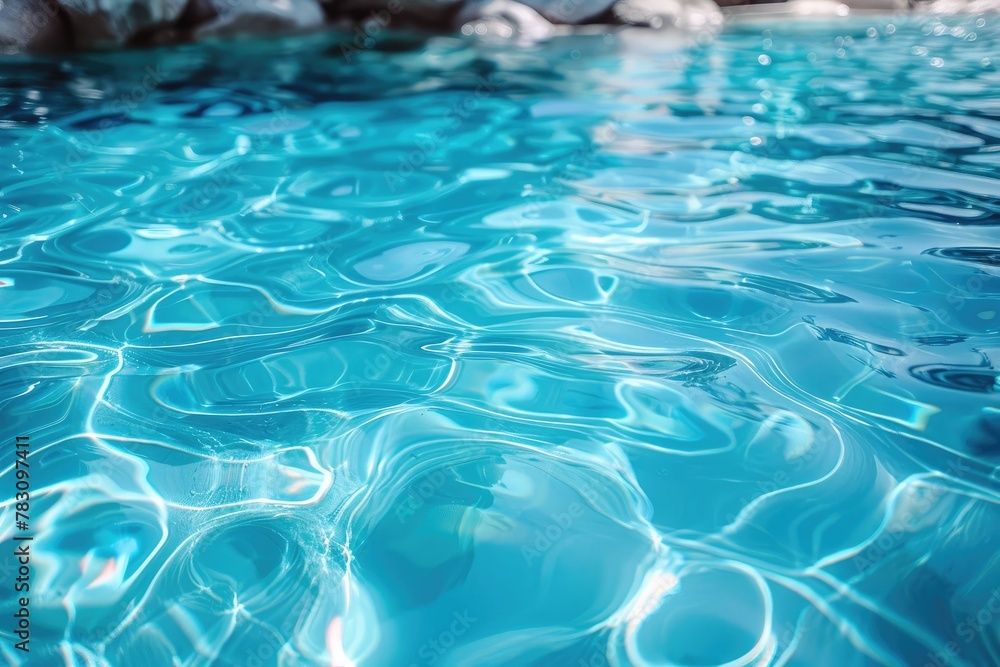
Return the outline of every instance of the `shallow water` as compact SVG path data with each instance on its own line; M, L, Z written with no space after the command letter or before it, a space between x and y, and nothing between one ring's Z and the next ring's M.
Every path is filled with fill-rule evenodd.
M52 60L10 59L0 66L0 321L4 342L0 373L4 441L32 437L32 665L445 665L1000 665L1000 379L1000 203L1000 18L974 17L730 25L715 42L691 44L641 32L561 38L539 47L492 46L443 37L424 45L399 37L345 57L337 35ZM4 622L2 652L11 664L26 664ZM4 450L4 499L14 494L13 447ZM14 517L8 502L3 515L3 554L13 549Z

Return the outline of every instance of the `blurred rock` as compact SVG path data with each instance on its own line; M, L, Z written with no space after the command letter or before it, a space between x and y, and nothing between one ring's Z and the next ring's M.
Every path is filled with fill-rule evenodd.
M720 5L728 12L771 20L784 16L834 17L848 15L852 10L892 12L908 11L912 4L915 11L942 13L1000 11L1000 0L511 0L0 0L0 52L45 51L159 45L200 38L313 30L327 24L356 32L364 45L377 34L403 28L427 30L456 30L479 36L539 40L559 31L558 25L606 24L664 29L677 28L698 36L717 32L723 23Z
M461 26L462 34L471 35L475 34L488 40L501 40L512 39L516 42L522 40L532 42L547 38L553 34L553 24L534 9L514 0L489 0L485 2L473 2L464 6L457 16L456 23Z
M875 11L903 11L908 9L910 5L909 0L845 0L845 3L852 9Z
M849 5L839 0L791 0L783 5L784 11L801 16L808 16L819 17L846 16L850 13L850 9Z
M483 2L471 2L464 7L459 14L461 25L473 20L485 21L491 24L505 22L520 33L526 30L537 33L544 32L536 17L540 17L548 24L580 25L585 24L604 24L649 27L656 29L673 27L698 30L719 28L722 24L722 13L712 0L490 0Z
M795 0L779 1L767 0L763 2L735 0L720 0L720 5L726 7L727 13L753 17L763 20L779 20L783 17L810 17L814 18L831 17L845 17L856 11L861 12L880 12L885 13L908 12L910 8L910 0Z
M914 9L931 13L950 14L968 13L972 14L989 13L1000 13L1000 0L923 0L915 3Z
M618 0L611 8L611 14L617 24L650 27L656 29L668 27L696 30L716 30L722 26L723 18L718 5L712 0Z
M383 30L405 27L438 28L452 25L454 16L463 5L463 0L339 0L334 4L326 4L327 12L335 17L345 17L364 30L367 24L375 23Z
M71 25L75 47L84 49L118 47L126 45L137 35L159 28L166 28L180 16L188 0L58 0L59 5L64 9Z
M54 2L49 0L1 0L0 5L0 53L16 53L26 51L40 52L66 50L73 46L72 37L65 19Z
M197 38L230 36L240 34L265 34L275 32L288 32L308 30L323 26L325 18L322 8L316 0L193 0L185 15L185 22L193 24L193 36Z
M874 11L905 11L908 7L909 0L791 0L788 4L789 9L800 15L847 15L851 10Z
M578 24L585 23L607 11L613 3L608 0L520 0L523 4L534 10L551 22L557 24Z

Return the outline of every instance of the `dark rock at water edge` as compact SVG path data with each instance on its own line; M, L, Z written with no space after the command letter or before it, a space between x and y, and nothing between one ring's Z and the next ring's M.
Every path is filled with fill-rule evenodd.
M54 0L3 0L0 4L0 51L5 53L58 51L67 49L73 45L71 28L65 14Z
M62 12L67 18L72 30L74 47L81 49L108 48L125 46L137 36L157 30L167 30L179 18L188 0L56 0Z
M375 22L380 30L410 27L449 32L478 19L496 20L513 30L523 27L537 33L539 25L605 23L659 27L683 24L685 17L718 15L718 7L710 0L201 0L4 0L0 5L0 49L8 53L103 49L151 45L247 34L267 34L312 31L327 25L362 27Z
M944 12L997 10L999 0L776 0L651 0L0 0L0 52L10 53L100 49L143 46L247 34L271 34L317 30L324 26L379 31L413 27L425 30L450 32L463 28L475 34L517 35L534 40L550 35L552 25L608 24L664 29L677 28L714 33L723 23L719 3L736 11L762 11L773 20L780 15L845 15L847 7L863 10L900 11L912 5L922 11Z

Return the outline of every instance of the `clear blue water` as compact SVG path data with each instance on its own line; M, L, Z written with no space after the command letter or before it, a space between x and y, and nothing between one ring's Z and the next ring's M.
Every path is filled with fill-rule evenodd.
M528 48L440 38L425 45L399 37L344 60L338 35L56 59L9 58L0 65L0 398L3 402L3 555L13 550L14 435L30 434L32 446L32 654L13 650L12 622L0 622L5 660L14 665L257 666L937 665L1000 665L1000 233L1000 17L730 24L713 43L689 43L643 32L568 37ZM3 610L14 605L14 590L3 584Z

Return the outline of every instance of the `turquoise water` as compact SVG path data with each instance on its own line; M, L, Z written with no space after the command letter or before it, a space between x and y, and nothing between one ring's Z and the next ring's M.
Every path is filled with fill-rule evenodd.
M0 66L0 396L4 420L2 553L13 551L14 435L31 435L31 658L13 648L13 589L3 584L2 653L11 665L304 666L1000 665L1000 314L1000 18L968 17L730 24L716 41L687 41L641 31L563 37L535 47L395 36L345 58L337 35L52 60L8 59Z

